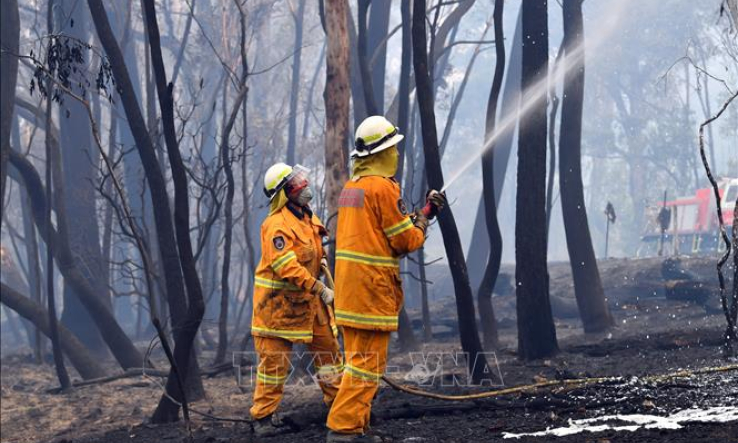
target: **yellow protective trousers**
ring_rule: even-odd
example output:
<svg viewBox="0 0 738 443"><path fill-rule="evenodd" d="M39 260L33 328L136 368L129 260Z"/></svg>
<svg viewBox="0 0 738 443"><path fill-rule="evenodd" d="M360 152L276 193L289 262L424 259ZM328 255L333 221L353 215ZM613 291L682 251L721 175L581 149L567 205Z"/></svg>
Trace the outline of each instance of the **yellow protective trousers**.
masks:
<svg viewBox="0 0 738 443"><path fill-rule="evenodd" d="M367 430L370 422L371 404L378 388L379 382L386 368L387 362L387 355L391 332L385 331L358 329L346 326L343 330L344 336L345 369L338 393L331 408L327 421L327 427L338 433L353 434L361 434Z"/></svg>
<svg viewBox="0 0 738 443"><path fill-rule="evenodd" d="M268 416L275 412L282 398L284 387L292 370L291 360L292 342L278 337L266 337L254 336L254 345L259 357L253 403L250 412L252 419L260 419ZM323 393L323 401L329 407L336 396L341 380L341 376L344 368L338 342L332 331L330 324L316 321L313 324L313 332L312 341L306 344L313 359L315 371L315 376Z"/></svg>

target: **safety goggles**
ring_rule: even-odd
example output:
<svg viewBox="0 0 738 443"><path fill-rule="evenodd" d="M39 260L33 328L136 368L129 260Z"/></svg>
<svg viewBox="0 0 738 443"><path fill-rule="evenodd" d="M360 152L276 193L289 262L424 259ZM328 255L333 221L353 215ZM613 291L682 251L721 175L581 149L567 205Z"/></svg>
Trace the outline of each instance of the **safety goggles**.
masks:
<svg viewBox="0 0 738 443"><path fill-rule="evenodd" d="M310 170L303 166L298 164L294 166L292 171L287 177L285 183L285 190L288 195L294 195L298 193L303 189L307 187L309 183L308 177Z"/></svg>

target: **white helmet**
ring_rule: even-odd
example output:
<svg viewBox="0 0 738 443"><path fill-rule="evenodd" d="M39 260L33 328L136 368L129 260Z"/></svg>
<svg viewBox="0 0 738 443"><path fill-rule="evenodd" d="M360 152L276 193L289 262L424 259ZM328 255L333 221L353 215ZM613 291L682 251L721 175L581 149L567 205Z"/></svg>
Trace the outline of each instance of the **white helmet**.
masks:
<svg viewBox="0 0 738 443"><path fill-rule="evenodd" d="M310 170L300 165L295 165L294 168L282 162L272 165L266 172L264 178L264 192L271 201L283 187L284 188L292 179L299 178L302 186L307 184L307 177Z"/></svg>
<svg viewBox="0 0 738 443"><path fill-rule="evenodd" d="M370 116L363 121L356 130L355 145L355 149L351 154L351 158L360 157L365 157L380 152L398 144L405 137L401 134L399 134L398 129L383 116Z"/></svg>

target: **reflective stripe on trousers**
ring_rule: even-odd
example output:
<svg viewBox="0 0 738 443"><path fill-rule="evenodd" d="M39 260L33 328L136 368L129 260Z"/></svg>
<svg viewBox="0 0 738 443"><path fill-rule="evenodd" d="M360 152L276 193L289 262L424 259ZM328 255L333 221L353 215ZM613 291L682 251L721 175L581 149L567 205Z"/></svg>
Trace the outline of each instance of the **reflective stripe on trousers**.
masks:
<svg viewBox="0 0 738 443"><path fill-rule="evenodd" d="M356 434L364 433L369 424L371 409L371 403L378 388L378 382L385 370L387 362L387 353L391 332L358 329L344 326L345 371L339 389L328 416L327 425L331 430L341 433Z"/></svg>
<svg viewBox="0 0 738 443"><path fill-rule="evenodd" d="M285 383L289 383L289 378L291 370L292 343L282 338L254 336L254 343L259 359L256 377L256 385L253 398L253 404L250 410L251 418L260 419L268 416L275 412L279 405L284 391ZM343 362L338 342L329 324L321 325L315 320L312 335L313 341L307 344L308 350L314 358L313 362L316 369L318 382L323 394L323 400L326 405L330 405L333 401L340 385L343 366Z"/></svg>

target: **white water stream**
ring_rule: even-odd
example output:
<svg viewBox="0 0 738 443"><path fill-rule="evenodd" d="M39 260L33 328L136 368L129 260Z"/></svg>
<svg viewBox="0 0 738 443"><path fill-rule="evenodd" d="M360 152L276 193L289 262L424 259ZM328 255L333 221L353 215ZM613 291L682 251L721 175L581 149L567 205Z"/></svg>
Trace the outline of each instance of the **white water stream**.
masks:
<svg viewBox="0 0 738 443"><path fill-rule="evenodd" d="M623 15L633 0L618 0L616 1L607 1L607 8L599 17L607 17L606 21L597 23L596 31L590 34L585 33L584 44L579 44L571 48L560 60L556 69L549 72L548 78L543 78L526 89L523 93L518 111L501 117L493 131L479 150L471 154L466 162L449 176L441 191L445 190L464 174L466 170L479 161L483 154L490 149L499 137L513 127L519 119L524 119L537 105L539 101L545 97L549 89L549 82L560 83L567 72L580 66L584 59L586 52L591 59L599 55L594 50L601 47L605 42L614 43L611 38L621 22Z"/></svg>
<svg viewBox="0 0 738 443"><path fill-rule="evenodd" d="M668 416L662 416L638 414L616 415L609 415L587 419L569 420L567 427L551 428L541 431L526 433L503 433L503 439L517 439L523 437L558 436L566 436L586 432L619 431L635 431L639 429L681 429L685 425L691 423L724 423L738 420L738 407L732 406L724 406L705 409L694 408L679 411Z"/></svg>

